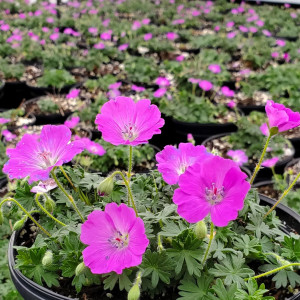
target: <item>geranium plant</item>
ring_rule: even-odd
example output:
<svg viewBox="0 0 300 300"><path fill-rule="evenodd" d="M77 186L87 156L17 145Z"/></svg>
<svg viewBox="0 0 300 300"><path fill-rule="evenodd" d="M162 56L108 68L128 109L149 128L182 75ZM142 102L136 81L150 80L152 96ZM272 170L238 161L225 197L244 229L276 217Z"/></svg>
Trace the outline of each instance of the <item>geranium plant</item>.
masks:
<svg viewBox="0 0 300 300"><path fill-rule="evenodd" d="M81 139L70 142L71 132L65 125L54 126L45 125L40 136L25 135L15 148L7 151L9 159L3 170L12 179L23 179L18 181L15 195L1 200L0 222L4 222L2 210L5 203L11 203L11 210L20 209L24 214L15 224L15 229L27 228L34 222L35 230L27 241L28 246L17 245L16 266L28 277L41 285L45 285L62 294L74 297L92 297L91 291L106 291L119 299L133 300L158 297L168 299L178 295L179 299L274 299L271 293L263 282L263 277L271 275L277 289L293 288L300 283L300 277L295 270L300 267L298 249L300 240L298 235L285 233L281 229L281 223L273 209L259 204L260 199L255 189L250 188L264 156L264 150L252 178L248 181L236 162L208 153L204 147L186 143L178 147L168 146L157 155L158 171L132 176L133 148L149 141L154 134L159 134L164 122L157 107L145 99L134 102L131 98L119 97L104 104L95 120L104 140L116 146L125 145L129 148L128 171L115 170L105 178L85 172L79 168L70 168L62 165L70 161L87 146ZM271 101L266 107L270 134L267 142L280 132L300 125L300 115ZM298 179L300 173L279 199L278 203L283 199Z"/></svg>

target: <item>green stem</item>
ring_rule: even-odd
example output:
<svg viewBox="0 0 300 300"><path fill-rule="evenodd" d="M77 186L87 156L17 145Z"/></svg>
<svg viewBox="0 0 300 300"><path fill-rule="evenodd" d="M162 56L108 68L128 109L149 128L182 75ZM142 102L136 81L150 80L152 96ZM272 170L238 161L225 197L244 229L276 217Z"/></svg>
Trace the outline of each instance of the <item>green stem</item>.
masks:
<svg viewBox="0 0 300 300"><path fill-rule="evenodd" d="M126 186L128 193L129 199L131 200L131 204L135 212L137 217L138 217L138 213L136 207L133 196L129 183L121 171L116 171L112 173L113 174L109 176L112 177L113 177L118 174L121 176ZM130 206L130 202L129 200L129 204Z"/></svg>
<svg viewBox="0 0 300 300"><path fill-rule="evenodd" d="M270 133L267 139L262 153L258 163L255 168L254 172L250 180L250 184L252 185L257 174L261 166L262 162L267 150L268 145L272 136Z"/></svg>
<svg viewBox="0 0 300 300"><path fill-rule="evenodd" d="M83 223L85 220L84 218L77 207L76 203L74 201L73 197L68 194L67 191L66 191L58 180L53 170L51 172L53 178L58 186L61 190L66 196L80 217Z"/></svg>
<svg viewBox="0 0 300 300"><path fill-rule="evenodd" d="M192 95L195 96L196 88L196 84L192 84Z"/></svg>
<svg viewBox="0 0 300 300"><path fill-rule="evenodd" d="M35 199L36 203L41 210L56 222L58 223L62 226L66 226L67 225L57 219L48 212L42 205L39 201L40 194L37 193Z"/></svg>
<svg viewBox="0 0 300 300"><path fill-rule="evenodd" d="M128 171L127 175L128 181L129 182L130 182L132 169L133 157L133 147L131 146L129 146L129 156Z"/></svg>
<svg viewBox="0 0 300 300"><path fill-rule="evenodd" d="M88 205L92 205L91 204L88 199L88 198L83 196L80 192L75 186L70 178L66 173L63 167L61 166L59 166L59 167L61 171L72 187L74 191L78 194L80 199Z"/></svg>
<svg viewBox="0 0 300 300"><path fill-rule="evenodd" d="M207 258L212 242L214 235L214 226L212 222L211 223L210 230L210 234L208 246L205 253L205 254L202 262L203 266Z"/></svg>
<svg viewBox="0 0 300 300"><path fill-rule="evenodd" d="M244 279L246 281L253 278L253 279L257 279L262 277L270 275L286 268L288 268L294 266L300 266L300 263L292 263L285 265L272 270L256 276Z"/></svg>
<svg viewBox="0 0 300 300"><path fill-rule="evenodd" d="M282 195L279 199L273 206L264 216L264 218L268 216L276 207L285 197L293 187L296 183L298 180L300 176L300 173L299 173L289 187L284 191Z"/></svg>
<svg viewBox="0 0 300 300"><path fill-rule="evenodd" d="M13 198L6 198L0 202L0 210L2 206L5 202L13 202L26 214L28 218L30 218L37 227L41 229L44 233L50 237L51 235L48 231L43 228L31 215L18 201Z"/></svg>

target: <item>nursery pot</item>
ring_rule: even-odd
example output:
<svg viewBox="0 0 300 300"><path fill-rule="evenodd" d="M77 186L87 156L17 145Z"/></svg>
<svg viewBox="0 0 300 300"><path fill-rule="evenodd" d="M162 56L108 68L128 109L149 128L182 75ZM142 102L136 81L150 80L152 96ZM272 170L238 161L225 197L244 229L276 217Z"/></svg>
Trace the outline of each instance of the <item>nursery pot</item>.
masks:
<svg viewBox="0 0 300 300"><path fill-rule="evenodd" d="M265 112L265 106L261 105L256 106L254 105L242 106L238 105L238 108L246 115L248 115L253 111Z"/></svg>
<svg viewBox="0 0 300 300"><path fill-rule="evenodd" d="M278 174L282 174L284 171L285 166L293 159L295 151L294 147L292 150L293 151L291 155L286 158L281 160L276 163L275 168L275 172ZM266 167L265 167L261 169L260 169L255 179L255 182L257 182L265 180L269 180L271 179L273 174L271 169ZM221 134L220 134L212 136L203 141L202 144L206 147L208 143L213 141L215 139L221 138L230 134L231 133L223 134L225 133ZM255 165L251 164L244 164L244 167L248 168L252 173L255 169Z"/></svg>
<svg viewBox="0 0 300 300"><path fill-rule="evenodd" d="M171 133L172 137L172 143L178 143L187 141L187 134L191 133L193 136L197 144L201 144L205 140L213 136L226 133L226 134L237 131L237 126L233 123L227 123L223 124L215 123L193 123L185 122L174 119L172 119L172 129Z"/></svg>
<svg viewBox="0 0 300 300"><path fill-rule="evenodd" d="M8 254L8 260L9 268L12 280L16 288L25 300L71 300L72 298L60 295L54 292L47 288L41 286L26 277L17 269L15 269L15 261L16 251L13 247L17 245L17 240L18 232L13 232L9 243ZM289 208L281 204L276 207L276 212L282 222L282 230L287 233L294 231L300 232L300 216ZM261 204L265 206L273 206L276 201L263 195L258 195L260 196ZM299 293L286 300L296 300L300 298L300 291Z"/></svg>

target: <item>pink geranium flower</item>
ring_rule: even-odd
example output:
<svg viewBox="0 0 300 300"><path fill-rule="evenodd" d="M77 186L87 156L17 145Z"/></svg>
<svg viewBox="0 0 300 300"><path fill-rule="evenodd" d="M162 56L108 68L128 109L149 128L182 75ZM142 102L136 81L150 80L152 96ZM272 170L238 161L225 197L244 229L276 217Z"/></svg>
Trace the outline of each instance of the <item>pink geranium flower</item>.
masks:
<svg viewBox="0 0 300 300"><path fill-rule="evenodd" d="M168 40L176 40L174 39L178 38L178 34L173 32L169 32L165 34L167 35L166 36Z"/></svg>
<svg viewBox="0 0 300 300"><path fill-rule="evenodd" d="M121 94L121 92L117 89L112 89L108 91L107 94L108 99L115 99L115 98L120 96Z"/></svg>
<svg viewBox="0 0 300 300"><path fill-rule="evenodd" d="M70 120L66 120L64 123L64 125L71 129L77 126L80 121L80 117L78 116L74 116L76 117L72 117Z"/></svg>
<svg viewBox="0 0 300 300"><path fill-rule="evenodd" d="M0 118L0 124L4 124L9 122L12 120L5 118Z"/></svg>
<svg viewBox="0 0 300 300"><path fill-rule="evenodd" d="M152 39L152 33L146 33L144 36L144 40L147 41L151 39Z"/></svg>
<svg viewBox="0 0 300 300"><path fill-rule="evenodd" d="M273 158L265 160L262 162L262 166L271 168L274 167L279 160L279 158L277 157L273 157Z"/></svg>
<svg viewBox="0 0 300 300"><path fill-rule="evenodd" d="M263 30L262 31L262 32L265 36L270 37L272 36L272 33L269 31L265 29Z"/></svg>
<svg viewBox="0 0 300 300"><path fill-rule="evenodd" d="M225 97L234 97L235 93L235 92L226 86L223 86L221 89L221 91Z"/></svg>
<svg viewBox="0 0 300 300"><path fill-rule="evenodd" d="M86 150L92 154L100 156L104 155L106 152L102 145L99 144L90 140L90 139L86 137L82 138L78 136L75 136L75 140L79 140L84 144L85 150Z"/></svg>
<svg viewBox="0 0 300 300"><path fill-rule="evenodd" d="M242 209L244 204L244 200L250 188L250 184L245 180L247 175L240 170L236 163L231 160L222 158L217 156L213 156L201 162L189 167L184 174L179 177L179 188L175 190L173 198L174 203L178 205L177 213L190 223L195 223L205 218L209 214L214 225L221 227L228 225L229 221L236 219L238 215L238 211Z"/></svg>
<svg viewBox="0 0 300 300"><path fill-rule="evenodd" d="M101 33L100 38L103 40L110 40L111 38L112 31L110 29L109 31Z"/></svg>
<svg viewBox="0 0 300 300"><path fill-rule="evenodd" d="M10 28L11 27L7 24L2 24L0 28L2 31L8 31Z"/></svg>
<svg viewBox="0 0 300 300"><path fill-rule="evenodd" d="M293 112L291 109L287 108L282 104L274 103L274 101L270 100L268 100L266 105L265 108L269 123L269 128L277 127L279 132L287 131L288 130L299 126L300 124L300 113L298 112Z"/></svg>
<svg viewBox="0 0 300 300"><path fill-rule="evenodd" d="M46 193L51 190L57 187L57 185L54 179L50 178L49 179L42 181L40 181L38 185L33 187L31 190L32 193Z"/></svg>
<svg viewBox="0 0 300 300"><path fill-rule="evenodd" d="M95 27L90 27L89 29L88 27L88 32L92 34L92 35L96 35L98 33L98 29Z"/></svg>
<svg viewBox="0 0 300 300"><path fill-rule="evenodd" d="M279 52L272 52L271 55L272 58L278 58L279 56Z"/></svg>
<svg viewBox="0 0 300 300"><path fill-rule="evenodd" d="M158 77L155 82L155 83L161 87L165 87L170 86L170 81L165 77Z"/></svg>
<svg viewBox="0 0 300 300"><path fill-rule="evenodd" d="M217 74L221 72L221 68L220 65L214 64L212 64L208 66L208 69L213 73Z"/></svg>
<svg viewBox="0 0 300 300"><path fill-rule="evenodd" d="M207 91L211 90L213 88L213 84L209 81L205 80L200 80L199 85L199 86L202 90Z"/></svg>
<svg viewBox="0 0 300 300"><path fill-rule="evenodd" d="M167 91L168 90L164 88L160 88L156 90L153 94L154 97L156 98L160 98L164 96Z"/></svg>
<svg viewBox="0 0 300 300"><path fill-rule="evenodd" d="M72 99L78 97L80 93L80 89L73 89L66 95L66 99Z"/></svg>
<svg viewBox="0 0 300 300"><path fill-rule="evenodd" d="M268 136L269 136L269 129L267 123L263 123L260 127L260 129L263 135Z"/></svg>
<svg viewBox="0 0 300 300"><path fill-rule="evenodd" d="M7 154L9 158L8 162L4 165L3 172L9 175L9 178L24 178L28 176L30 177L30 182L48 179L50 171L56 166L60 166L72 160L74 156L83 151L84 147L82 143L79 141L70 142L71 136L71 130L64 125L52 126L54 125L45 125L42 129L39 142L35 135L25 134L14 149L7 149Z"/></svg>
<svg viewBox="0 0 300 300"><path fill-rule="evenodd" d="M148 25L149 24L151 20L148 18L143 19L141 22L143 25Z"/></svg>
<svg viewBox="0 0 300 300"><path fill-rule="evenodd" d="M119 46L118 49L120 51L124 51L128 48L129 44L123 44Z"/></svg>
<svg viewBox="0 0 300 300"><path fill-rule="evenodd" d="M229 39L233 39L236 35L236 32L231 32L227 34L227 38Z"/></svg>
<svg viewBox="0 0 300 300"><path fill-rule="evenodd" d="M236 162L238 166L242 166L243 164L248 162L248 157L245 152L246 151L240 150L230 150L227 152L227 156L231 157L232 160Z"/></svg>
<svg viewBox="0 0 300 300"><path fill-rule="evenodd" d="M132 28L130 28L134 31L135 31L141 27L141 23L138 21L134 21L132 25Z"/></svg>
<svg viewBox="0 0 300 300"><path fill-rule="evenodd" d="M106 141L114 145L119 145L124 144L134 146L147 143L149 139L151 139L154 134L161 134L160 128L164 125L164 121L161 117L161 114L156 105L151 105L150 99L143 99L135 103L133 99L121 96L107 102L101 107L101 113L97 115L95 122L98 126L98 130L102 132L102 138Z"/></svg>
<svg viewBox="0 0 300 300"><path fill-rule="evenodd" d="M138 86L134 85L132 85L131 89L136 92L141 92L145 91L145 88L143 87Z"/></svg>
<svg viewBox="0 0 300 300"><path fill-rule="evenodd" d="M14 140L17 136L9 131L10 130L5 129L3 130L2 131L2 135L4 136L5 140L10 141Z"/></svg>
<svg viewBox="0 0 300 300"><path fill-rule="evenodd" d="M287 43L283 40L276 40L276 45L281 46L279 47L284 47L286 44Z"/></svg>
<svg viewBox="0 0 300 300"><path fill-rule="evenodd" d="M112 84L110 84L108 88L111 89L118 89L122 86L122 82L116 82Z"/></svg>
<svg viewBox="0 0 300 300"><path fill-rule="evenodd" d="M232 100L227 103L227 107L228 107L232 109L235 107L236 107L236 103Z"/></svg>
<svg viewBox="0 0 300 300"><path fill-rule="evenodd" d="M176 57L176 61L181 62L185 59L185 56L184 55L180 55Z"/></svg>
<svg viewBox="0 0 300 300"><path fill-rule="evenodd" d="M105 48L105 44L104 44L100 42L98 43L93 46L93 48L101 50Z"/></svg>
<svg viewBox="0 0 300 300"><path fill-rule="evenodd" d="M169 145L164 147L162 151L156 154L156 157L158 170L162 175L165 182L171 185L177 184L179 179L180 175L184 174L187 168L197 162L200 162L207 158L210 154L206 150L204 146L195 146L190 143L180 143L177 150L176 147Z"/></svg>
<svg viewBox="0 0 300 300"><path fill-rule="evenodd" d="M60 35L58 34L60 33L55 33L51 34L49 38L54 41L58 39Z"/></svg>
<svg viewBox="0 0 300 300"><path fill-rule="evenodd" d="M149 243L145 231L145 227L142 219L136 217L134 210L123 204L119 206L115 203L110 203L105 206L105 211L95 210L88 216L88 220L83 223L81 227L81 234L80 238L83 243L89 246L83 250L83 260L85 265L90 268L91 272L95 274L103 274L111 272L115 272L120 275L125 268L137 266L142 263L142 257Z"/></svg>

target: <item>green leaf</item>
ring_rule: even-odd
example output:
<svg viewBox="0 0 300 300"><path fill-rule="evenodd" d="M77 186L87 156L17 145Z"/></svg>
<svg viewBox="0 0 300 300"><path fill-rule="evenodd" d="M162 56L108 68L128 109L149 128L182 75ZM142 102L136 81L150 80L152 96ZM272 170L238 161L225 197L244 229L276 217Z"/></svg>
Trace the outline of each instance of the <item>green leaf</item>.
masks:
<svg viewBox="0 0 300 300"><path fill-rule="evenodd" d="M173 276L172 271L174 271L175 267L175 262L171 259L169 258L165 252L160 253L154 252L149 251L151 250L147 250L147 251L144 255L143 261L140 267L143 271L143 277L151 277L152 288L156 288L158 284L159 280L160 280L166 284L170 284L170 278L174 277Z"/></svg>
<svg viewBox="0 0 300 300"><path fill-rule="evenodd" d="M265 284L261 284L258 288L258 285L255 279L250 279L249 281L245 283L246 287L248 291L243 290L239 289L235 294L236 300L273 300L276 298L269 296L265 296L267 297L262 296L269 290L265 289Z"/></svg>
<svg viewBox="0 0 300 300"><path fill-rule="evenodd" d="M218 278L215 285L213 285L207 297L207 300L236 300L235 293L237 290L237 284L235 283L228 288L225 287L224 284L221 279ZM216 295L216 296L214 295L215 293Z"/></svg>
<svg viewBox="0 0 300 300"><path fill-rule="evenodd" d="M237 252L239 253L236 255L227 255L225 259L222 260L220 264L215 264L215 268L209 269L209 273L213 274L216 277L220 277L224 278L224 284L229 286L230 285L234 283L237 283L238 287L243 286L244 284L244 278L250 277L254 276L254 271L249 268L244 264L245 260L241 252Z"/></svg>
<svg viewBox="0 0 300 300"><path fill-rule="evenodd" d="M196 282L194 278L181 280L180 284L178 288L180 290L178 295L182 296L177 300L204 300L206 295L207 295L210 284L212 281L212 277L210 276L204 275L200 277L196 277Z"/></svg>
<svg viewBox="0 0 300 300"><path fill-rule="evenodd" d="M283 256L290 260L295 261L299 261L300 259L300 239L296 239L292 237L285 236L284 238L284 242L282 243L283 247L282 252L283 250L282 256Z"/></svg>
<svg viewBox="0 0 300 300"><path fill-rule="evenodd" d="M104 276L108 276L103 281L105 290L110 289L108 290L113 290L117 282L119 282L119 287L120 291L124 290L124 289L128 292L132 286L132 282L129 278L129 274L130 276L132 272L130 269L126 269L121 273L123 274L118 274L114 272L112 272L106 275L102 275Z"/></svg>
<svg viewBox="0 0 300 300"><path fill-rule="evenodd" d="M261 252L261 245L259 244L259 240L256 238L255 237L251 239L250 238L248 235L242 235L239 237L235 237L235 242L234 244L237 249L243 251L243 254L244 252L245 256L249 256L249 254L256 254L260 252Z"/></svg>
<svg viewBox="0 0 300 300"><path fill-rule="evenodd" d="M173 248L167 249L167 255L173 259L178 263L175 269L175 274L179 274L182 270L184 266L190 275L196 274L195 275L200 277L200 270L202 269L202 265L200 264L201 258L203 254L203 250L199 249L203 242L198 239L195 234L191 229L186 229L188 230L183 231L180 235L173 239L172 244Z"/></svg>
<svg viewBox="0 0 300 300"><path fill-rule="evenodd" d="M27 182L21 187L20 185L16 190L15 198L26 210L30 210L33 208L34 198L34 194L30 192L31 188L31 187Z"/></svg>

